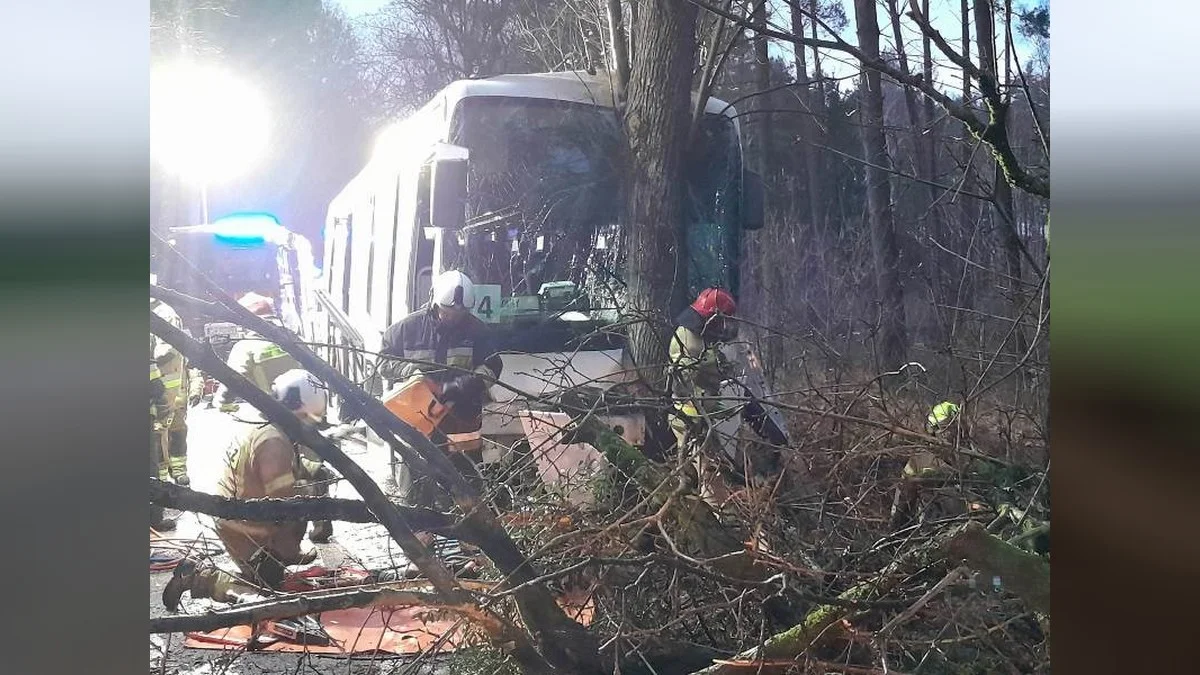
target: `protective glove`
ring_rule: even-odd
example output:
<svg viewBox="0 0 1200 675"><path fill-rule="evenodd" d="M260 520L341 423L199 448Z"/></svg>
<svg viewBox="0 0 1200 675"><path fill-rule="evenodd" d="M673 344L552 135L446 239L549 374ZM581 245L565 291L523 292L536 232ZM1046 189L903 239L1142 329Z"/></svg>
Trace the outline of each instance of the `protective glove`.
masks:
<svg viewBox="0 0 1200 675"><path fill-rule="evenodd" d="M486 385L480 377L472 374L457 377L443 385L441 397L443 402L452 404L461 411L470 413L481 409L486 392Z"/></svg>
<svg viewBox="0 0 1200 675"><path fill-rule="evenodd" d="M219 405L219 411L225 413L231 413L236 412L239 408L239 404L235 403L227 403Z"/></svg>

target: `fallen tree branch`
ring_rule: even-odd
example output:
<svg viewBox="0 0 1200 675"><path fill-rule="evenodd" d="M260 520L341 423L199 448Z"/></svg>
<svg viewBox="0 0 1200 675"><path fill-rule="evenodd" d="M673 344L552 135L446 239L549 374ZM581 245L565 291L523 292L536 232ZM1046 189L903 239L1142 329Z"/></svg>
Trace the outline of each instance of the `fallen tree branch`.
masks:
<svg viewBox="0 0 1200 675"><path fill-rule="evenodd" d="M239 500L196 491L152 477L150 481L150 502L160 506L205 514L226 519L259 521L320 520L334 520L359 523L379 523L378 519L361 500L305 496L282 499L274 498ZM456 524L449 515L430 509L396 505L404 518L418 531L426 531L449 536Z"/></svg>
<svg viewBox="0 0 1200 675"><path fill-rule="evenodd" d="M401 547L407 557L429 578L435 589L453 598L459 589L457 582L451 574L416 537L412 528L404 521L403 516L366 472L330 441L322 436L312 427L303 423L271 396L234 371L211 351L151 311L150 320L151 332L164 340L186 357L190 363L211 375L260 411L263 416L287 435L289 439L310 448L342 474L363 498L365 504L375 515Z"/></svg>
<svg viewBox="0 0 1200 675"><path fill-rule="evenodd" d="M554 671L532 644L501 618L479 607L465 592L459 582L416 536L413 529L396 506L388 500L378 485L362 468L311 426L303 423L271 396L234 371L211 351L154 313L150 312L151 332L172 345L193 364L216 378L257 409L269 421L281 430L292 440L312 449L324 460L330 463L358 492L367 506L401 548L405 555L425 576L447 606L463 608L469 605L482 615L478 622L495 643L505 647L528 672L549 673Z"/></svg>
<svg viewBox="0 0 1200 675"><path fill-rule="evenodd" d="M847 603L827 603L817 607L807 614L804 620L787 630L770 637L759 646L740 653L728 660L735 662L758 662L797 658L802 654L829 630L838 630L835 626L851 613ZM838 600L863 602L877 599L889 591L902 580L901 570L911 566L925 566L943 554L942 546L966 528L956 528L953 534L947 533L923 543L894 559L891 563L871 577L850 587L837 596ZM733 665L717 662L694 675L726 675L733 672Z"/></svg>
<svg viewBox="0 0 1200 675"><path fill-rule="evenodd" d="M464 538L470 536L500 571L519 583L537 578L541 574L521 551L474 488L453 465L445 453L428 438L383 407L382 403L338 372L284 328L272 324L246 310L158 235L153 235L153 241L167 259L188 272L204 291L226 309L233 321L281 347L340 396L377 435L394 449L417 475L429 475L447 490L464 515L459 527ZM519 645L513 655L530 671L556 667L579 672L594 672L597 639L566 614L543 584L528 585L515 597L522 619L537 645L537 653L529 654ZM323 448L340 457L331 463L353 485L412 561L432 580L436 580L425 568L434 569L438 587L454 580L411 533L399 513L361 468L314 432ZM297 420L274 401L178 330L175 336L191 342L203 361L214 362L224 377L240 385L229 388L267 415L260 403L284 413L295 428ZM193 361L223 383L223 378L197 360ZM309 445L325 459L320 448Z"/></svg>
<svg viewBox="0 0 1200 675"><path fill-rule="evenodd" d="M399 588L390 586L344 588L317 593L292 595L239 605L199 615L177 615L153 618L150 622L150 633L165 633L207 631L241 625L251 625L262 621L293 618L341 609L383 606L428 606L453 612L484 628L491 635L506 635L511 629L493 615L483 610L473 601L448 601L439 594ZM414 582L408 585L429 587L425 582Z"/></svg>
<svg viewBox="0 0 1200 675"><path fill-rule="evenodd" d="M876 633L884 636L890 633L897 627L909 619L914 615L931 600L939 594L947 587L966 575L968 570L964 567L955 567L913 604L891 620Z"/></svg>

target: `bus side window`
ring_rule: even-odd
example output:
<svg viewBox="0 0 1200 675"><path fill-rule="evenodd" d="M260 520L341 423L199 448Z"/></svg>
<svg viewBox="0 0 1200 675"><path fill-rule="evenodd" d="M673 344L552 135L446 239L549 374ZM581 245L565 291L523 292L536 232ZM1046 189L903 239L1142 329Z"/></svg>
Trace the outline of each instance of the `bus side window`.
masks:
<svg viewBox="0 0 1200 675"><path fill-rule="evenodd" d="M341 289L341 309L345 312L349 312L350 298L350 294L352 279L352 268L354 244L354 217L352 213L345 219L345 229L346 235L344 240L344 261L342 282Z"/></svg>
<svg viewBox="0 0 1200 675"><path fill-rule="evenodd" d="M429 211L430 173L428 164L421 169L418 181L414 255L412 268L413 278L411 305L414 309L424 304L428 299L431 285L434 248L434 241L425 236L425 228L430 226Z"/></svg>

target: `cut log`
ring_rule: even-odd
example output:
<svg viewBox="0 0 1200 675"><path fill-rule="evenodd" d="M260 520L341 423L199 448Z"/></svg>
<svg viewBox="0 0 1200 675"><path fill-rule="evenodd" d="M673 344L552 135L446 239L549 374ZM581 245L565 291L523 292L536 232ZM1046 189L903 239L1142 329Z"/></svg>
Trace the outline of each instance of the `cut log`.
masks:
<svg viewBox="0 0 1200 675"><path fill-rule="evenodd" d="M1048 615L1050 611L1050 563L1040 556L1026 552L986 532L985 528L977 523L971 522L945 545L946 556L959 560L965 560L971 567L988 575L1000 577L1005 587L1024 600L1032 609Z"/></svg>

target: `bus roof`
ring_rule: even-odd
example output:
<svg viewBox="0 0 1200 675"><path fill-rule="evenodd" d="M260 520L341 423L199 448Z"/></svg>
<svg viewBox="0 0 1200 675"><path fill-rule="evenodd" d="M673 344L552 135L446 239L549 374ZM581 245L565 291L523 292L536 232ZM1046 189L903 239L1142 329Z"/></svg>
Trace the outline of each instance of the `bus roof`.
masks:
<svg viewBox="0 0 1200 675"><path fill-rule="evenodd" d="M482 79L457 80L444 87L426 104L407 118L393 122L389 130L401 125L422 124L435 121L433 115L439 114L444 122L462 99L477 97L521 97L567 101L615 108L615 100L610 74L603 72L592 75L584 71L562 71L541 73L500 75ZM360 197L360 184L371 182L376 170L395 161L395 157L381 157L374 152L366 165L347 183L331 201L327 210L327 220L348 211ZM740 131L735 107L720 99L709 97L704 112L712 114L721 114L731 119L739 135ZM428 138L423 132L417 136Z"/></svg>
<svg viewBox="0 0 1200 675"><path fill-rule="evenodd" d="M601 72L593 75L583 71L564 71L541 73L501 75L483 79L459 80L447 85L438 96L445 96L446 109L451 110L458 101L464 98L484 96L497 96L539 98L577 102L607 107L616 107L611 77L608 73ZM710 97L706 105L705 112L725 115L731 117L736 114L731 106L722 100Z"/></svg>

